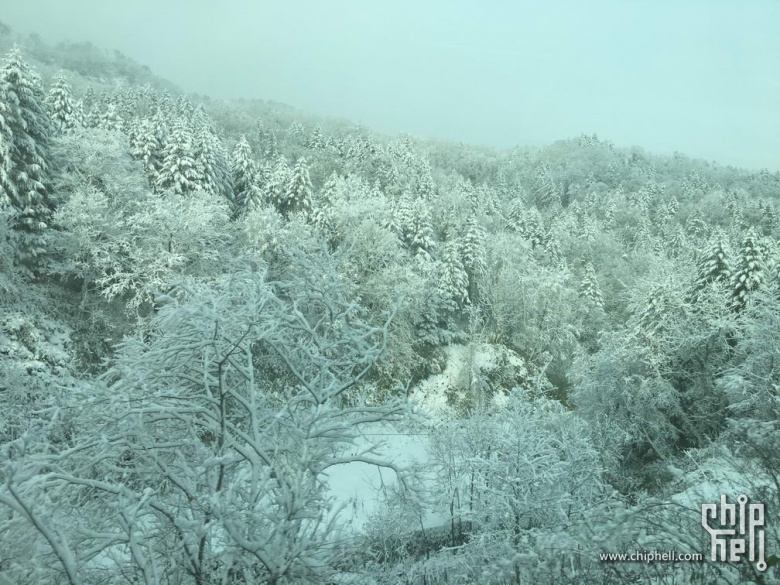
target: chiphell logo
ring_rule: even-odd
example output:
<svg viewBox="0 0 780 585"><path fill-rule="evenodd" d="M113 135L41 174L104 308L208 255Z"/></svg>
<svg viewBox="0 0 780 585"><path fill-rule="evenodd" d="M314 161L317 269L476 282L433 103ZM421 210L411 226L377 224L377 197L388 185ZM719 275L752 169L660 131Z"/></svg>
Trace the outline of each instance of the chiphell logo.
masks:
<svg viewBox="0 0 780 585"><path fill-rule="evenodd" d="M765 535L764 531L765 519L764 504L748 503L749 498L745 495L738 495L736 504L727 502L727 495L721 495L720 504L702 504L702 526L711 535L711 561L739 562L747 552L750 563L755 563L756 570L763 572L768 567L765 558Z"/></svg>

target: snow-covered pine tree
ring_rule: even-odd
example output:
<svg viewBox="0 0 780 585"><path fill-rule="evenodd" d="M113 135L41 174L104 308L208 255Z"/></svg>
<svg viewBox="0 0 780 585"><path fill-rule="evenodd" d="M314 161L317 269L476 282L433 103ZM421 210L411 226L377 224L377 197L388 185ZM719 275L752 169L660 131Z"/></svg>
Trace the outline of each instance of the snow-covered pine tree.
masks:
<svg viewBox="0 0 780 585"><path fill-rule="evenodd" d="M272 205L280 212L284 208L286 200L286 190L292 172L283 154L278 159L269 175L262 186L263 203Z"/></svg>
<svg viewBox="0 0 780 585"><path fill-rule="evenodd" d="M758 289L766 281L765 250L755 229L750 229L745 236L742 243L737 263L731 278L732 305L735 310L740 311L746 306L751 293Z"/></svg>
<svg viewBox="0 0 780 585"><path fill-rule="evenodd" d="M702 251L697 261L697 276L690 297L693 302L697 302L702 291L712 284L728 285L732 276L731 266L726 235L721 231L717 231L706 246Z"/></svg>
<svg viewBox="0 0 780 585"><path fill-rule="evenodd" d="M405 247L415 256L419 253L429 254L434 246L432 222L428 205L424 200L415 197L407 191L399 198L394 207L392 217L392 227Z"/></svg>
<svg viewBox="0 0 780 585"><path fill-rule="evenodd" d="M709 228L706 222L698 213L695 212L690 215L686 221L685 228L686 232L693 238L697 240L702 238L709 232Z"/></svg>
<svg viewBox="0 0 780 585"><path fill-rule="evenodd" d="M318 228L328 239L332 244L336 238L336 230L333 212L333 207L336 191L340 182L340 179L335 170L326 181L320 193L310 220L312 224Z"/></svg>
<svg viewBox="0 0 780 585"><path fill-rule="evenodd" d="M544 240L544 228L542 218L538 210L534 207L529 208L520 201L516 200L510 212L509 218L512 229L525 238L531 241L533 246L541 244Z"/></svg>
<svg viewBox="0 0 780 585"><path fill-rule="evenodd" d="M196 163L202 175L202 189L219 197L230 199L232 191L232 177L226 153L221 141L212 128L202 123L197 132L196 139Z"/></svg>
<svg viewBox="0 0 780 585"><path fill-rule="evenodd" d="M106 96L104 91L100 95L96 95L92 86L89 86L84 96L85 118L85 126L89 128L97 128L102 111L106 104Z"/></svg>
<svg viewBox="0 0 780 585"><path fill-rule="evenodd" d="M302 157L296 162L286 186L285 195L285 200L280 210L281 214L285 216L296 213L300 214L308 218L312 212L313 186L310 178L308 164L305 158Z"/></svg>
<svg viewBox="0 0 780 585"><path fill-rule="evenodd" d="M155 131L153 121L147 118L140 119L136 118L132 124L131 137L131 156L136 160L141 162L151 185L156 185L162 163L162 146Z"/></svg>
<svg viewBox="0 0 780 585"><path fill-rule="evenodd" d="M454 312L463 306L468 300L468 293L469 279L460 256L460 246L459 241L455 240L446 243L444 247L441 262L441 274L438 287L441 296L444 300L446 304L446 308Z"/></svg>
<svg viewBox="0 0 780 585"><path fill-rule="evenodd" d="M532 246L537 247L540 243L545 254L551 263L558 264L562 261L562 255L559 242L555 234L549 232L545 232L542 239L538 244L532 239Z"/></svg>
<svg viewBox="0 0 780 585"><path fill-rule="evenodd" d="M730 229L732 236L736 236L742 232L747 205L744 191L740 190L733 190L726 193L724 204L730 216Z"/></svg>
<svg viewBox="0 0 780 585"><path fill-rule="evenodd" d="M658 200L660 193L658 186L654 181L652 181L645 185L638 190L628 194L627 198L630 203L637 211L641 215L649 215L649 211L653 203Z"/></svg>
<svg viewBox="0 0 780 585"><path fill-rule="evenodd" d="M682 180L681 184L683 197L687 200L696 200L709 190L709 186L706 180L697 172L693 172Z"/></svg>
<svg viewBox="0 0 780 585"><path fill-rule="evenodd" d="M435 183L433 179L431 166L427 159L420 158L416 158L414 163L415 185L415 190L419 198L428 201L433 195L435 191Z"/></svg>
<svg viewBox="0 0 780 585"><path fill-rule="evenodd" d="M413 209L413 198L408 191L402 194L400 198L395 201L393 208L391 223L392 230L396 233L403 244L408 247L411 243L412 239Z"/></svg>
<svg viewBox="0 0 780 585"><path fill-rule="evenodd" d="M268 160L276 160L280 154L277 137L274 131L266 128L261 119L259 117L255 125L254 138L259 148L258 156Z"/></svg>
<svg viewBox="0 0 780 585"><path fill-rule="evenodd" d="M89 85L84 92L81 100L84 110L85 118L88 113L93 107L95 103L95 95L93 86Z"/></svg>
<svg viewBox="0 0 780 585"><path fill-rule="evenodd" d="M524 217L525 217L526 205L521 198L515 198L510 202L508 211L506 215L506 228L512 231L518 231Z"/></svg>
<svg viewBox="0 0 780 585"><path fill-rule="evenodd" d="M715 282L728 283L731 276L731 271L727 246L727 238L722 232L718 232L712 239L709 245L704 251L700 260L697 273L697 285L702 286L711 282Z"/></svg>
<svg viewBox="0 0 780 585"><path fill-rule="evenodd" d="M192 118L195 111L195 107L186 95L181 95L175 100L174 110L176 117L183 119L188 119Z"/></svg>
<svg viewBox="0 0 780 585"><path fill-rule="evenodd" d="M602 294L598 282L594 267L592 262L588 261L585 265L585 269L581 285L581 296L587 300L591 305L602 311L604 307Z"/></svg>
<svg viewBox="0 0 780 585"><path fill-rule="evenodd" d="M46 101L49 106L52 122L54 132L60 133L64 133L84 126L84 116L79 103L74 98L70 87L63 73L59 72L53 79L53 83L47 96Z"/></svg>
<svg viewBox="0 0 780 585"><path fill-rule="evenodd" d="M550 168L547 163L543 163L538 168L534 180L532 193L533 195L533 202L539 209L544 208L561 202L561 195L559 187L554 182Z"/></svg>
<svg viewBox="0 0 780 585"><path fill-rule="evenodd" d="M97 127L104 130L122 132L124 129L124 123L119 113L117 106L114 102L109 102L103 111L98 115L97 122Z"/></svg>
<svg viewBox="0 0 780 585"><path fill-rule="evenodd" d="M19 244L17 261L31 263L45 252L43 232L49 221L51 210L46 187L48 165L47 161L51 121L45 105L45 97L39 76L24 60L19 50L15 47L6 57L0 69L0 158L0 203L10 204L18 213L11 227L23 234Z"/></svg>
<svg viewBox="0 0 780 585"><path fill-rule="evenodd" d="M464 236L461 241L461 251L464 269L466 270L469 279L468 288L468 296L471 303L476 304L478 300L480 284L486 273L487 269L485 254L485 243L486 235L484 229L475 215L472 215L467 222Z"/></svg>
<svg viewBox="0 0 780 585"><path fill-rule="evenodd" d="M668 240L668 247L671 257L675 258L681 254L687 249L688 243L688 238L683 228L679 225L676 224Z"/></svg>
<svg viewBox="0 0 780 585"><path fill-rule="evenodd" d="M258 168L253 158L251 147L243 134L235 147L231 157L230 168L233 180L233 188L232 205L234 218L243 217L248 211L259 203L260 193L257 181Z"/></svg>
<svg viewBox="0 0 780 585"><path fill-rule="evenodd" d="M615 216L617 211L617 206L616 202L614 198L610 198L604 207L604 216L603 221L605 229L613 229L616 225L616 220Z"/></svg>
<svg viewBox="0 0 780 585"><path fill-rule="evenodd" d="M323 134L322 130L320 126L316 126L312 132L308 140L307 145L310 149L321 150L325 148L325 138Z"/></svg>
<svg viewBox="0 0 780 585"><path fill-rule="evenodd" d="M427 255L433 251L435 245L432 220L430 208L427 202L420 198L416 198L413 203L412 211L411 238L410 245L413 253Z"/></svg>
<svg viewBox="0 0 780 585"><path fill-rule="evenodd" d="M641 311L638 316L638 330L646 336L651 338L663 330L664 317L669 303L669 301L665 285L659 284L652 288Z"/></svg>
<svg viewBox="0 0 780 585"><path fill-rule="evenodd" d="M679 203L676 197L672 196L668 201L666 205L667 213L669 218L674 217L678 213L679 209Z"/></svg>
<svg viewBox="0 0 780 585"><path fill-rule="evenodd" d="M655 224L660 227L663 227L673 219L677 212L679 204L677 202L673 197L672 200L667 202L661 201L656 202L654 209L653 218Z"/></svg>
<svg viewBox="0 0 780 585"><path fill-rule="evenodd" d="M777 214L771 201L766 201L763 206L761 218L762 226L766 235L771 235L778 226L778 221Z"/></svg>
<svg viewBox="0 0 780 585"><path fill-rule="evenodd" d="M173 129L163 150L162 162L159 174L156 181L156 189L161 192L169 189L178 194L185 194L192 193L200 187L203 181L195 156L195 148L190 130L182 119L178 119L174 124Z"/></svg>
<svg viewBox="0 0 780 585"><path fill-rule="evenodd" d="M288 134L292 137L299 139L306 135L306 130L304 126L298 121L293 121L288 129Z"/></svg>
<svg viewBox="0 0 780 585"><path fill-rule="evenodd" d="M493 215L497 213L499 208L499 199L497 190L486 183L483 183L476 188L478 202L480 200L480 210L489 215Z"/></svg>

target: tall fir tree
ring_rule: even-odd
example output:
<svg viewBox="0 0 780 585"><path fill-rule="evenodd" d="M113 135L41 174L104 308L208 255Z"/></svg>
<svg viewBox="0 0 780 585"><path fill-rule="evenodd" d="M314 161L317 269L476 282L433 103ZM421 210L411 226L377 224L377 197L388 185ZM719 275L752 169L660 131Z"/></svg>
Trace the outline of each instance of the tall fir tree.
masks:
<svg viewBox="0 0 780 585"><path fill-rule="evenodd" d="M771 201L766 201L761 211L761 224L765 235L771 235L778 226L778 218L774 206Z"/></svg>
<svg viewBox="0 0 780 585"><path fill-rule="evenodd" d="M52 121L52 128L54 132L62 134L84 126L84 117L80 103L75 100L70 87L63 73L58 73L53 79L53 83L47 96L46 101L49 107Z"/></svg>
<svg viewBox="0 0 780 585"><path fill-rule="evenodd" d="M196 146L195 161L201 175L201 186L203 190L216 196L231 199L232 189L232 177L227 156L221 141L214 131L203 122L196 133Z"/></svg>
<svg viewBox="0 0 780 585"><path fill-rule="evenodd" d="M602 293L601 292L593 263L589 260L585 265L584 273L581 285L581 296L587 300L595 309L603 310L604 306Z"/></svg>
<svg viewBox="0 0 780 585"><path fill-rule="evenodd" d="M254 139L259 148L258 155L267 160L277 160L280 154L277 137L274 131L266 128L261 119L258 119L255 124Z"/></svg>
<svg viewBox="0 0 780 585"><path fill-rule="evenodd" d="M17 214L12 226L21 236L17 251L17 261L32 264L45 253L45 231L50 219L51 207L46 186L48 179L48 149L51 130L51 120L45 104L45 98L40 79L36 72L27 65L18 49L14 48L6 57L0 69L0 169L0 198L16 210Z"/></svg>
<svg viewBox="0 0 780 585"><path fill-rule="evenodd" d="M554 182L549 164L543 163L538 168L534 180L532 194L533 192L533 202L539 209L544 208L561 202L561 195L559 187Z"/></svg>
<svg viewBox="0 0 780 585"><path fill-rule="evenodd" d="M183 120L179 119L175 123L163 152L161 168L156 181L156 189L161 192L169 189L178 194L189 194L201 187L203 179L195 157L196 153L191 132Z"/></svg>
<svg viewBox="0 0 780 585"><path fill-rule="evenodd" d="M658 284L652 288L643 306L637 315L638 319L638 323L637 332L643 334L646 339L654 337L664 330L665 316L668 310L669 304L669 295L666 287L662 284Z"/></svg>
<svg viewBox="0 0 780 585"><path fill-rule="evenodd" d="M233 188L232 205L234 217L241 217L254 207L260 203L260 193L257 181L258 169L252 155L251 146L243 134L232 152L230 167L233 181Z"/></svg>
<svg viewBox="0 0 780 585"><path fill-rule="evenodd" d="M688 247L688 238L683 228L679 225L675 225L670 236L668 237L667 246L670 257L675 258L681 255Z"/></svg>
<svg viewBox="0 0 780 585"><path fill-rule="evenodd" d="M317 150L321 150L325 148L326 142L322 130L320 126L316 126L310 136L307 144L309 148Z"/></svg>
<svg viewBox="0 0 780 585"><path fill-rule="evenodd" d="M296 163L289 178L285 191L285 199L280 211L285 216L295 213L300 214L307 218L312 214L313 185L310 178L308 164L305 158L301 157Z"/></svg>
<svg viewBox="0 0 780 585"><path fill-rule="evenodd" d="M125 125L123 120L120 114L116 103L111 100L97 117L97 127L104 130L120 132L124 131Z"/></svg>
<svg viewBox="0 0 780 585"><path fill-rule="evenodd" d="M710 230L710 229L706 222L698 213L695 212L690 215L686 221L685 227L686 233L696 240L703 238Z"/></svg>
<svg viewBox="0 0 780 585"><path fill-rule="evenodd" d="M262 186L263 202L274 206L280 212L284 208L286 200L286 189L292 172L285 157L281 154L278 158L272 169L265 179Z"/></svg>
<svg viewBox="0 0 780 585"><path fill-rule="evenodd" d="M701 255L698 265L696 285L702 287L712 282L721 283L728 283L732 274L725 234L721 233L716 233L707 247Z"/></svg>
<svg viewBox="0 0 780 585"><path fill-rule="evenodd" d="M759 289L766 279L765 250L756 231L752 228L745 236L742 243L737 264L731 277L732 305L735 310L740 311L747 305L751 293Z"/></svg>
<svg viewBox="0 0 780 585"><path fill-rule="evenodd" d="M475 215L472 215L467 222L464 236L461 241L461 246L462 262L468 276L468 296L471 303L476 304L479 299L479 288L486 273L487 269L485 254L485 244L486 234L484 229Z"/></svg>
<svg viewBox="0 0 780 585"><path fill-rule="evenodd" d="M132 124L132 128L130 140L131 144L131 156L136 160L141 162L151 185L156 185L162 163L162 146L155 130L152 120L147 118L137 119Z"/></svg>
<svg viewBox="0 0 780 585"><path fill-rule="evenodd" d="M420 254L429 255L434 246L432 222L430 215L430 210L426 202L418 197L414 197L408 190L399 199L394 206L392 218L392 227L405 247L414 255Z"/></svg>
<svg viewBox="0 0 780 585"><path fill-rule="evenodd" d="M444 300L446 308L454 312L463 306L468 300L468 291L469 279L460 256L460 243L455 240L445 243L441 260L441 273L438 286L439 293Z"/></svg>

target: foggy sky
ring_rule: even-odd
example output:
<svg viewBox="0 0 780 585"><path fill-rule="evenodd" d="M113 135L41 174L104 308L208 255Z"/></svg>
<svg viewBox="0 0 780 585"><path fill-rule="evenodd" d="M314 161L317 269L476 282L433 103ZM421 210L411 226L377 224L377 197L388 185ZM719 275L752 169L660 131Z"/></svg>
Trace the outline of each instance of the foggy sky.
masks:
<svg viewBox="0 0 780 585"><path fill-rule="evenodd" d="M640 145L650 152L667 155L676 150L694 157L753 168L780 170L780 3L776 0L589 0L585 1L443 0L2 0L0 19L21 33L38 32L45 42L84 41L123 53L187 90L220 98L246 97L284 102L314 114L344 117L389 134L401 132L497 147L544 143L594 132L620 146Z"/></svg>

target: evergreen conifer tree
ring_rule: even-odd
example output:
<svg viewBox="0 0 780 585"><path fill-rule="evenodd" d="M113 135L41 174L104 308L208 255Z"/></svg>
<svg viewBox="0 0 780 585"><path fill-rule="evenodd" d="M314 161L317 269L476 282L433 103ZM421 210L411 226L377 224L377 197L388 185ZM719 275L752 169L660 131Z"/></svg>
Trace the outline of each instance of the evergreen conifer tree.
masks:
<svg viewBox="0 0 780 585"><path fill-rule="evenodd" d="M761 221L766 235L770 235L778 226L778 221L777 214L771 201L766 201L762 211L762 216Z"/></svg>
<svg viewBox="0 0 780 585"><path fill-rule="evenodd" d="M543 208L561 202L561 194L559 189L553 179L549 165L545 163L538 168L534 181L533 190L534 202L538 208Z"/></svg>
<svg viewBox="0 0 780 585"><path fill-rule="evenodd" d="M766 281L765 250L755 229L750 229L743 240L737 264L731 278L732 301L734 310L742 310L746 305L752 292L758 289Z"/></svg>
<svg viewBox="0 0 780 585"><path fill-rule="evenodd" d="M446 304L446 308L452 311L456 311L466 303L468 299L468 293L469 279L460 257L460 244L456 241L451 241L444 245L443 254L441 260L442 270L439 282L439 292Z"/></svg>
<svg viewBox="0 0 780 585"><path fill-rule="evenodd" d="M394 206L392 223L394 230L403 244L412 254L417 255L418 253L429 254L434 247L432 221L427 203L421 199L413 197L410 192L405 192Z"/></svg>
<svg viewBox="0 0 780 585"><path fill-rule="evenodd" d="M264 182L262 189L264 203L273 205L281 214L286 205L287 186L292 172L287 162L286 158L282 155L278 159L276 163Z"/></svg>
<svg viewBox="0 0 780 585"><path fill-rule="evenodd" d="M308 142L308 147L313 149L320 150L324 149L326 144L324 135L320 126L316 126L310 136Z"/></svg>
<svg viewBox="0 0 780 585"><path fill-rule="evenodd" d="M313 186L310 178L308 165L306 160L302 157L296 162L286 186L285 196L285 200L280 211L283 215L288 215L294 213L299 213L308 218L312 212Z"/></svg>
<svg viewBox="0 0 780 585"><path fill-rule="evenodd" d="M161 168L156 181L156 187L158 191L172 190L178 194L187 194L193 192L201 186L203 180L195 158L196 154L192 136L186 125L181 119L175 123L163 152Z"/></svg>
<svg viewBox="0 0 780 585"><path fill-rule="evenodd" d="M258 168L252 156L251 146L243 135L235 147L232 154L230 166L233 182L233 193L232 202L234 217L241 217L259 203L260 192L257 183Z"/></svg>
<svg viewBox="0 0 780 585"><path fill-rule="evenodd" d="M98 116L97 121L97 127L104 130L111 131L118 131L120 132L124 130L124 123L120 115L116 104L110 101Z"/></svg>
<svg viewBox="0 0 780 585"><path fill-rule="evenodd" d="M671 257L677 257L687 249L688 243L688 239L684 230L680 225L676 225L668 241L668 246Z"/></svg>
<svg viewBox="0 0 780 585"><path fill-rule="evenodd" d="M581 296L583 297L597 309L603 310L603 297L598 282L594 267L591 261L588 261L585 266L584 274L581 286Z"/></svg>
<svg viewBox="0 0 780 585"><path fill-rule="evenodd" d="M604 208L604 227L607 229L613 229L616 225L616 220L615 216L617 211L617 207L616 203L614 199L610 199L607 203Z"/></svg>
<svg viewBox="0 0 780 585"><path fill-rule="evenodd" d="M61 72L54 77L52 86L47 96L46 101L50 109L51 118L54 132L60 133L64 133L84 126L84 117L79 103L73 97L70 86Z"/></svg>
<svg viewBox="0 0 780 585"><path fill-rule="evenodd" d="M663 330L664 316L667 310L669 302L667 291L663 285L656 285L650 292L642 309L638 316L638 326L639 332L643 333L646 337L652 338Z"/></svg>
<svg viewBox="0 0 780 585"><path fill-rule="evenodd" d="M210 127L203 123L197 131L196 150L196 163L200 171L202 178L201 186L204 191L230 200L232 191L232 177L228 160L223 146L219 138Z"/></svg>
<svg viewBox="0 0 780 585"><path fill-rule="evenodd" d="M486 236L485 231L475 215L472 215L467 222L465 234L462 239L462 251L463 266L467 273L469 281L468 286L468 296L471 303L476 304L478 300L479 288L480 283L487 270L484 245Z"/></svg>
<svg viewBox="0 0 780 585"><path fill-rule="evenodd" d="M687 233L693 238L697 240L705 236L709 231L706 221L697 213L693 213L686 221L685 228Z"/></svg>
<svg viewBox="0 0 780 585"><path fill-rule="evenodd" d="M697 283L700 287L712 282L716 282L727 283L731 276L731 271L727 248L725 234L719 233L714 237L709 245L702 255L698 268Z"/></svg>
<svg viewBox="0 0 780 585"><path fill-rule="evenodd" d="M20 244L17 261L32 263L45 252L44 230L49 222L51 210L46 186L48 165L48 148L51 129L51 121L45 105L44 93L37 73L27 65L18 49L14 48L7 56L0 69L0 199L18 212L12 227L23 234Z"/></svg>
<svg viewBox="0 0 780 585"><path fill-rule="evenodd" d="M141 162L151 185L156 185L162 163L162 146L154 128L153 121L147 118L135 120L132 125L131 138L131 156L136 160Z"/></svg>

